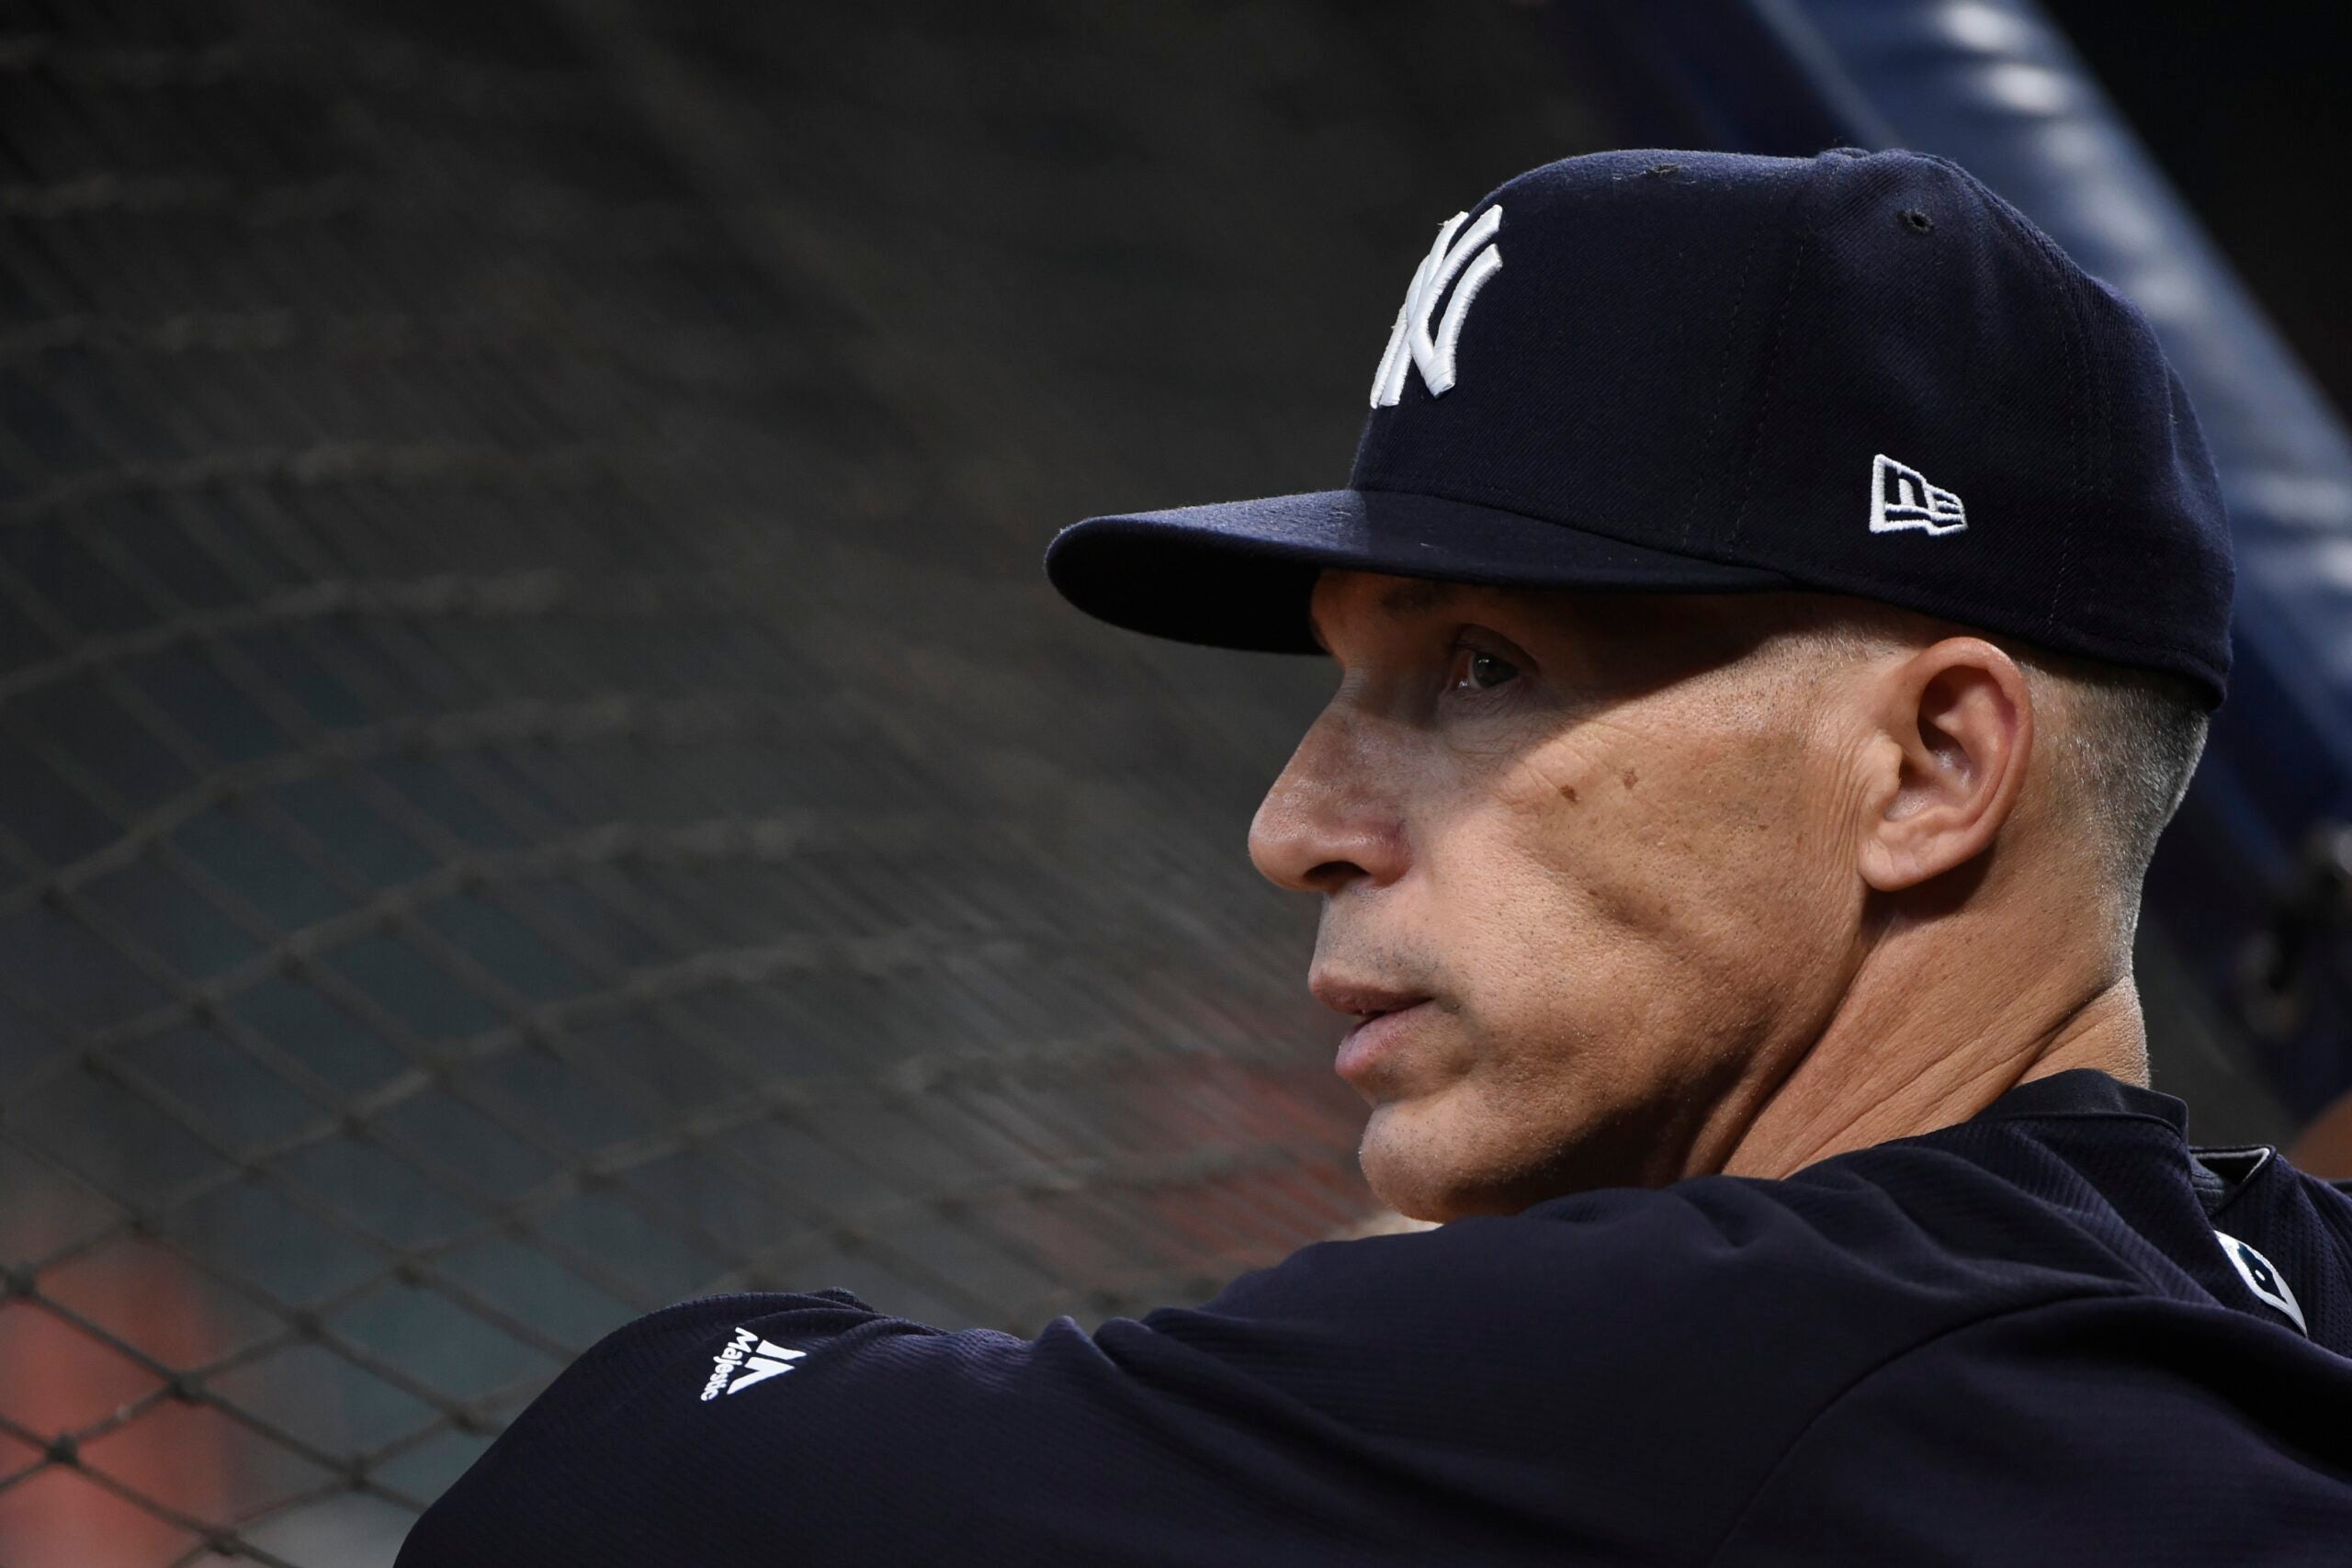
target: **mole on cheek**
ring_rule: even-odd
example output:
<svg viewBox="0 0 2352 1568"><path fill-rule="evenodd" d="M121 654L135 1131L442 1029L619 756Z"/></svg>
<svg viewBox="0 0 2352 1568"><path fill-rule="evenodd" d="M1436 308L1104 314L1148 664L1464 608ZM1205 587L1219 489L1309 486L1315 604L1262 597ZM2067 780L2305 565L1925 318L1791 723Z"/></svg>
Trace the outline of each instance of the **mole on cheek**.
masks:
<svg viewBox="0 0 2352 1568"><path fill-rule="evenodd" d="M1623 787L1629 792L1633 790L1636 784L1638 775L1634 769L1629 767L1623 771L1621 777Z"/></svg>
<svg viewBox="0 0 2352 1568"><path fill-rule="evenodd" d="M1563 784L1559 786L1559 795L1570 804L1577 804L1579 799L1578 792L1573 784Z"/></svg>

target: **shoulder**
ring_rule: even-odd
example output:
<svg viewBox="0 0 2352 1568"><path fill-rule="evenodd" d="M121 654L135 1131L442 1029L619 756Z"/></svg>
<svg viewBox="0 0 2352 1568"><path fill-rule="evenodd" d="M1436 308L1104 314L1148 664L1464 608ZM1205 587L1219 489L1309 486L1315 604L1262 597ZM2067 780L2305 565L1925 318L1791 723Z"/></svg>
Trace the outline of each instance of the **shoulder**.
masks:
<svg viewBox="0 0 2352 1568"><path fill-rule="evenodd" d="M1598 1191L1420 1233L1314 1244L1237 1280L1205 1304L1110 1320L1091 1335L1063 1317L1030 1339L994 1330L945 1331L874 1312L844 1292L711 1298L669 1309L616 1332L566 1371L425 1518L403 1563L633 1562L639 1542L714 1528L711 1498L760 1495L766 1506L721 1517L743 1549L709 1561L829 1560L857 1549L899 1561L945 1560L978 1531L1020 1561L1202 1560L1207 1539L1264 1542L1263 1561L1428 1560L1440 1540L1466 1557L1576 1540L1607 1561L1701 1561L1810 1425L1873 1370L1961 1324L2086 1287L2075 1274L1986 1269L1980 1256L1994 1232L1956 1237L1939 1214L2005 1202L1992 1188L1913 1203L1899 1175L1850 1171L1781 1183L1712 1178L1661 1190ZM1029 1506L1040 1472L1062 1478L1051 1506Z"/></svg>
<svg viewBox="0 0 2352 1568"><path fill-rule="evenodd" d="M1795 1342L1817 1346L1821 1329L1836 1325L1857 1354L1894 1349L1973 1318L2076 1295L2129 1292L2141 1285L2114 1236L2129 1229L2087 1183L2067 1184L2046 1171L2023 1179L1925 1138L1859 1151L1779 1180L1705 1176L1654 1190L1608 1189L1552 1200L1510 1216L1471 1216L1430 1230L1312 1244L1273 1267L1240 1276L1203 1310L1259 1319L1335 1320L1417 1333L1474 1319L1488 1332L1535 1331L1573 1320L1587 1336L1605 1335L1628 1347L1680 1344L1694 1358Z"/></svg>
<svg viewBox="0 0 2352 1568"><path fill-rule="evenodd" d="M1362 1430L1442 1430L1474 1409L1498 1448L1604 1472L1664 1463L1673 1474L1753 1478L1815 1415L1878 1367L1965 1325L2073 1296L2126 1293L2133 1288L2111 1253L2004 1182L1908 1151L1783 1181L1705 1177L1658 1190L1604 1190L1548 1201L1514 1215L1464 1218L1430 1231L1312 1244L1272 1268L1243 1275L1200 1309L1161 1309L1142 1320L1157 1354L1185 1347L1229 1363L1240 1359L1293 1395ZM1101 1331L1114 1353L1135 1324Z"/></svg>
<svg viewBox="0 0 2352 1568"><path fill-rule="evenodd" d="M2036 1185L1930 1141L1860 1151L1779 1181L1710 1176L1656 1190L1611 1189L1555 1200L1510 1216L1467 1217L1428 1231L1311 1244L1272 1268L1243 1275L1200 1309L1168 1309L1101 1331L1107 1351L1148 1328L1155 1354L1188 1348L1254 1375L1356 1430L1576 1476L1594 1516L1607 1512L1609 1494L1639 1496L1654 1477L1670 1477L1686 1523L1723 1518L1821 1416L1883 1370L1943 1343L1965 1348L1970 1329L2070 1302L2132 1300L2147 1289L2097 1193L2042 1172Z"/></svg>
<svg viewBox="0 0 2352 1568"><path fill-rule="evenodd" d="M2352 1495L2342 1481L2352 1462L2352 1438L2333 1416L2352 1394L2352 1363L2313 1353L2301 1337L2248 1314L2132 1295L2062 1299L1967 1323L1877 1367L1810 1421L1736 1517L1710 1564L1850 1564L2008 1562L2247 1562L2335 1564L2352 1521Z"/></svg>

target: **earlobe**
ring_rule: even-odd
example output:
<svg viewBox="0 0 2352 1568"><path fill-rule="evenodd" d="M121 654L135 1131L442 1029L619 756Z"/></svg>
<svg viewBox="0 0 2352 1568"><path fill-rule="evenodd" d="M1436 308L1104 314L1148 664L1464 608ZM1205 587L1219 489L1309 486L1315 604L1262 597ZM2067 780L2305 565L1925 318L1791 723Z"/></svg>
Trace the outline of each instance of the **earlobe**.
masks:
<svg viewBox="0 0 2352 1568"><path fill-rule="evenodd" d="M1977 637L1952 637L1922 650L1888 676L1880 710L1883 743L1873 749L1894 773L1880 779L1859 848L1858 869L1871 888L1891 894L1926 883L1985 853L2021 795L2032 739L2031 704L2023 672L2007 654Z"/></svg>

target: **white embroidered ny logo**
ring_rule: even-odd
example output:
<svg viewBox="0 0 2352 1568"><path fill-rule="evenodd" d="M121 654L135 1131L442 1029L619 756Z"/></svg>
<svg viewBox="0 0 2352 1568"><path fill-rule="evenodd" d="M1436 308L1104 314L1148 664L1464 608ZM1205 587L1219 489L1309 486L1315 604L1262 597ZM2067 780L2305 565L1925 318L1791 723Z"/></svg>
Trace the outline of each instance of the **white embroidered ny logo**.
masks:
<svg viewBox="0 0 2352 1568"><path fill-rule="evenodd" d="M1498 246L1490 244L1503 216L1499 205L1489 208L1455 244L1454 235L1468 216L1464 210L1443 224L1432 247L1417 268L1376 373L1370 401L1372 407L1394 406L1401 400L1408 365L1417 366L1430 396L1443 395L1455 381L1455 347L1470 302L1481 287L1502 265ZM1430 318L1457 274L1462 274L1433 338Z"/></svg>

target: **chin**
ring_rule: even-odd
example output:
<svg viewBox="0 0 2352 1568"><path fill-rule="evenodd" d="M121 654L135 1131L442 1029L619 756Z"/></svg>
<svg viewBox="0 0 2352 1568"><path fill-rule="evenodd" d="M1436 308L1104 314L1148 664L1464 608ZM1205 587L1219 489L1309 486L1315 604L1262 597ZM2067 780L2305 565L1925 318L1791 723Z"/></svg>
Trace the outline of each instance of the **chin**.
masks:
<svg viewBox="0 0 2352 1568"><path fill-rule="evenodd" d="M1393 1211L1409 1218L1438 1224L1473 1215L1511 1215L1547 1200L1601 1187L1643 1184L1640 1171L1609 1138L1567 1137L1560 1147L1526 1145L1498 1125L1482 1123L1442 1095L1382 1102L1374 1109L1359 1141L1358 1165L1374 1193Z"/></svg>
<svg viewBox="0 0 2352 1568"><path fill-rule="evenodd" d="M1440 1224L1471 1213L1510 1212L1482 1199L1475 1184L1467 1180L1456 1142L1432 1124L1425 1109L1410 1101L1385 1101L1373 1110L1359 1145L1359 1167L1374 1194L1393 1211L1408 1218Z"/></svg>

